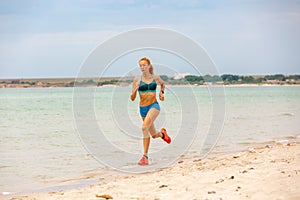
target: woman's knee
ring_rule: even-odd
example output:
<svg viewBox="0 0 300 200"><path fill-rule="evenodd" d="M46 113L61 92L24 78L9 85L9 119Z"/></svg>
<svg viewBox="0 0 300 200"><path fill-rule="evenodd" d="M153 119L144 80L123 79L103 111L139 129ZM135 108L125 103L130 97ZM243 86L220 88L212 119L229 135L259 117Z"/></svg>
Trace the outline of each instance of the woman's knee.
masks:
<svg viewBox="0 0 300 200"><path fill-rule="evenodd" d="M142 132L149 131L150 126L148 125L144 125L143 123L142 127L142 131L144 131Z"/></svg>

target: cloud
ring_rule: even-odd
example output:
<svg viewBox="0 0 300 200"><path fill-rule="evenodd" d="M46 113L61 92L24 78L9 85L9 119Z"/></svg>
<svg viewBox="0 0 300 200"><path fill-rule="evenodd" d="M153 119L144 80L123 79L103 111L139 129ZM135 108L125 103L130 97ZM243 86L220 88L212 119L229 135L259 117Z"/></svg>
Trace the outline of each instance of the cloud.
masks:
<svg viewBox="0 0 300 200"><path fill-rule="evenodd" d="M0 62L1 76L4 69L12 75L16 68L29 69L34 72L54 74L54 66L62 66L71 73L75 72L89 52L104 40L124 31L140 27L151 26L174 29L186 34L204 46L218 65L221 72L252 73L261 73L277 71L294 73L300 62L298 54L300 50L300 1L258 0L246 0L242 2L233 0L222 2L203 0L195 0L184 2L177 0L172 1L164 0L159 1L115 0L111 1L107 0L100 1L93 0L89 1L53 1L49 2L31 1L15 5L15 1L0 1Z"/></svg>
<svg viewBox="0 0 300 200"><path fill-rule="evenodd" d="M30 72L33 74L39 73L45 76L49 75L50 76L54 74L58 75L59 73L52 69L60 69L61 73L65 75L65 71L70 73L70 76L75 74L83 61L93 49L98 44L118 33L115 31L108 31L97 31L75 32L61 32L47 33L28 35L21 37L17 41L12 41L8 44L0 46L0 62L1 76L12 77L15 72L20 70Z"/></svg>

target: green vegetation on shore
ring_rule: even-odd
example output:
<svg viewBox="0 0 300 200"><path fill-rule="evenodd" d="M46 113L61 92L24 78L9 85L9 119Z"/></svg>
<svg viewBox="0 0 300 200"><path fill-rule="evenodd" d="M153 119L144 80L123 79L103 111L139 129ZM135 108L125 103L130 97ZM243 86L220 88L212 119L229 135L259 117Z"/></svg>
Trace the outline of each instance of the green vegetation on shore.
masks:
<svg viewBox="0 0 300 200"><path fill-rule="evenodd" d="M222 84L226 85L237 84L280 84L278 85L287 84L300 84L300 75L290 75L286 76L282 74L269 75L263 76L248 76L238 75L228 74L224 74L220 76L214 75L215 76L208 75L202 76L188 75L183 78L179 79L170 78L166 76L162 76L162 78L166 83L173 84L195 84L199 85L208 84Z"/></svg>
<svg viewBox="0 0 300 200"><path fill-rule="evenodd" d="M232 84L299 84L300 82L300 75L289 75L287 76L280 74L261 76L248 76L238 75L228 74L224 74L220 76L210 76L212 75L199 76L189 75L182 79L178 80L181 81L187 82L191 84L197 84L201 85L206 84L223 84L227 85ZM172 78L171 81L172 83Z"/></svg>
<svg viewBox="0 0 300 200"><path fill-rule="evenodd" d="M228 74L224 74L220 76L215 75L213 76L209 75L201 76L191 75L187 75L181 78L177 78L171 77L164 75L160 75L166 84L175 85L183 85L187 84L198 85L223 85L246 84L259 84L282 85L300 85L300 75L286 75L280 74L260 76L248 76ZM72 87L77 86L81 87L96 86L98 87L108 85L130 85L132 82L134 77L108 77L104 78L82 78L78 79L72 78L65 78L31 79L14 79L0 80L0 88L14 88L21 87L19 88L36 87Z"/></svg>

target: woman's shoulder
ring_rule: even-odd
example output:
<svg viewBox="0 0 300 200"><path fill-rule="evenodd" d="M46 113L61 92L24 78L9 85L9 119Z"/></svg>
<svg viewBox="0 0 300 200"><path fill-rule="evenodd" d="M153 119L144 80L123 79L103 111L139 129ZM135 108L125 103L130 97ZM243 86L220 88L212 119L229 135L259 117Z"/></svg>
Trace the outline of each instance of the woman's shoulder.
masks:
<svg viewBox="0 0 300 200"><path fill-rule="evenodd" d="M156 80L160 78L160 76L156 74L153 74L154 79L156 79Z"/></svg>
<svg viewBox="0 0 300 200"><path fill-rule="evenodd" d="M140 80L140 76L135 76L133 80L133 82L139 82Z"/></svg>
<svg viewBox="0 0 300 200"><path fill-rule="evenodd" d="M155 74L153 76L156 81L161 81L161 77L159 75Z"/></svg>

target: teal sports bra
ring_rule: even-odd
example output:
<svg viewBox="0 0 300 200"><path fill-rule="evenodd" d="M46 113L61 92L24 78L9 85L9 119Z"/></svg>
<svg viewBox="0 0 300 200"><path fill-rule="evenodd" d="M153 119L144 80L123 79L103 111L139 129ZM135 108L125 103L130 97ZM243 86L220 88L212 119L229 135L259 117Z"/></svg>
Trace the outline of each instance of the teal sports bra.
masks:
<svg viewBox="0 0 300 200"><path fill-rule="evenodd" d="M142 81L142 75L140 78L140 85L138 89L139 93L143 94L149 92L156 92L157 83L155 81L153 75L152 76L153 81L151 83L147 84L146 83Z"/></svg>

